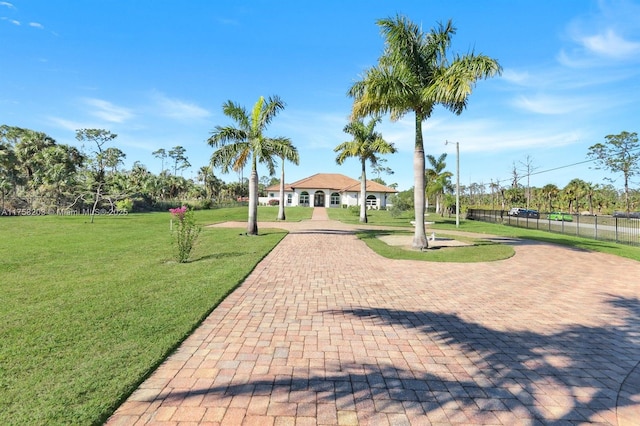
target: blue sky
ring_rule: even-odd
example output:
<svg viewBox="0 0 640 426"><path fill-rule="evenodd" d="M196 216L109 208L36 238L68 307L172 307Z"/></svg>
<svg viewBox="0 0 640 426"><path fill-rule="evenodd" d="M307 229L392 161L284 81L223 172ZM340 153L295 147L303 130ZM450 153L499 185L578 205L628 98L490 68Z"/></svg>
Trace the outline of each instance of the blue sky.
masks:
<svg viewBox="0 0 640 426"><path fill-rule="evenodd" d="M466 109L459 117L439 106L424 125L425 151L435 156L448 152L448 169L455 174L455 148L444 141L460 142L460 184L496 182L509 183L513 167L523 170L528 157L536 174L530 177L532 186L553 183L561 187L576 177L595 183L605 183L605 177L618 178L613 184L621 188L621 178L593 168L593 163L571 165L585 161L589 145L604 141L605 135L640 131L640 1L543 0L395 1L216 1L114 0L109 1L13 0L0 2L0 123L46 132L60 143L76 144L75 129L101 127L119 135L113 145L127 153L126 167L138 160L157 174L161 162L150 154L157 149L182 145L193 167L183 175L192 178L198 168L208 163L212 150L205 142L216 125L232 124L220 108L229 99L250 108L260 96L278 95L288 104L267 129L266 135L290 137L300 151L301 165L286 164L287 183L321 172L335 172L358 178L360 165L354 158L337 167L333 148L350 137L341 130L347 124L352 101L345 93L366 69L376 63L384 45L375 20L401 14L428 29L451 18L458 30L453 39L452 52L464 54L472 50L496 58L504 68L503 76L478 83ZM404 190L412 187L413 117L409 115L395 124L385 119L377 129L399 149L385 164L396 173L380 177ZM220 175L226 182L238 179L236 174Z"/></svg>

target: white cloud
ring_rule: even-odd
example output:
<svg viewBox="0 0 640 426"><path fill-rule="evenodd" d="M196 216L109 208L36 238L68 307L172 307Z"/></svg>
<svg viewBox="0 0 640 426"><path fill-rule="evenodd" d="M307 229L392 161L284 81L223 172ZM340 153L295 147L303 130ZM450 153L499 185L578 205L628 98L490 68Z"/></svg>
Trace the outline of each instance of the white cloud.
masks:
<svg viewBox="0 0 640 426"><path fill-rule="evenodd" d="M512 83L520 85L521 84L526 84L531 78L530 73L526 71L522 72L514 69L504 69L501 78L506 81Z"/></svg>
<svg viewBox="0 0 640 426"><path fill-rule="evenodd" d="M159 92L153 92L152 97L160 111L159 110L160 115L177 120L196 120L205 118L210 116L210 112L207 110L195 104L176 99L170 98Z"/></svg>
<svg viewBox="0 0 640 426"><path fill-rule="evenodd" d="M133 117L135 115L128 109L123 107L119 107L107 101L93 98L84 99L84 103L96 109L89 111L91 115L112 123L121 123Z"/></svg>
<svg viewBox="0 0 640 426"><path fill-rule="evenodd" d="M555 115L566 114L579 109L581 103L579 103L574 100L563 97L558 97L546 95L537 95L533 96L520 96L513 101L513 104L517 107L526 111L546 115Z"/></svg>
<svg viewBox="0 0 640 426"><path fill-rule="evenodd" d="M566 47L559 52L558 59L564 66L577 67L611 66L611 60L637 62L640 55L640 22L637 18L640 13L640 7L633 1L619 0L615 1L601 0L597 4L598 8L591 13L576 17L566 26L566 35L573 45Z"/></svg>
<svg viewBox="0 0 640 426"><path fill-rule="evenodd" d="M11 9L15 9L15 6L12 4L11 3L2 1L1 3L0 1L0 6L4 6Z"/></svg>
<svg viewBox="0 0 640 426"><path fill-rule="evenodd" d="M58 117L48 117L48 121L60 128L74 132L79 129L88 128L98 128L99 126L92 124L82 123Z"/></svg>
<svg viewBox="0 0 640 426"><path fill-rule="evenodd" d="M640 53L640 42L634 42L626 40L615 33L612 29L608 29L606 32L594 35L584 37L577 41L580 43L589 51L597 55L614 58L623 59Z"/></svg>
<svg viewBox="0 0 640 426"><path fill-rule="evenodd" d="M474 119L452 116L443 118L430 118L423 125L423 138L426 151L445 152L455 152L455 147L449 146L445 148L445 141L458 141L465 152L495 152L526 149L530 148L535 149L568 145L574 143L582 137L581 131L567 130L559 125L547 122L542 125L533 124L529 118L526 124L520 123L516 120ZM379 129L387 141L395 143L397 148L405 152L412 152L414 148L415 134L413 119L405 118L395 123L385 122Z"/></svg>
<svg viewBox="0 0 640 426"><path fill-rule="evenodd" d="M32 28L44 29L44 26L42 24L35 22L31 22L30 21L29 26L34 27Z"/></svg>
<svg viewBox="0 0 640 426"><path fill-rule="evenodd" d="M19 26L21 25L20 21L15 20L7 18L8 17L2 17L1 19L13 24Z"/></svg>

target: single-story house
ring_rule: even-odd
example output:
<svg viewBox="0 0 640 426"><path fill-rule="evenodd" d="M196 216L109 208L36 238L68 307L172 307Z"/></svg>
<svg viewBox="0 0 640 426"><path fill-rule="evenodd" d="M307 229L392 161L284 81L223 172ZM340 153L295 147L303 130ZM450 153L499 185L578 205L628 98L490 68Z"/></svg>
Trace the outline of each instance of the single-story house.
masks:
<svg viewBox="0 0 640 426"><path fill-rule="evenodd" d="M337 207L361 205L360 194L360 181L341 174L329 173L319 173L286 185L285 186L285 206ZM387 197L398 192L398 191L373 181L367 180L366 185L366 205L370 208L385 208L387 204ZM271 200L279 200L280 185L273 185L266 188L267 194L267 203Z"/></svg>

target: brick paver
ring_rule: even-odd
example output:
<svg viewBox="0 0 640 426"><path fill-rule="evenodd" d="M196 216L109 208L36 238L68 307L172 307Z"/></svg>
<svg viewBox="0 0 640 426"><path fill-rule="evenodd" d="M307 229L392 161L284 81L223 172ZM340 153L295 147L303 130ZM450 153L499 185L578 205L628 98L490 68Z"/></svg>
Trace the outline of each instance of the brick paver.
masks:
<svg viewBox="0 0 640 426"><path fill-rule="evenodd" d="M500 425L554 423L638 424L640 411L640 262L582 250L525 241L515 241L516 255L508 260L487 263L455 264L389 260L378 256L352 234L349 226L328 221L323 209L315 209L313 221L279 225L292 231L256 268L241 286L223 301L202 324L113 415L107 424L351 425L494 424Z"/></svg>

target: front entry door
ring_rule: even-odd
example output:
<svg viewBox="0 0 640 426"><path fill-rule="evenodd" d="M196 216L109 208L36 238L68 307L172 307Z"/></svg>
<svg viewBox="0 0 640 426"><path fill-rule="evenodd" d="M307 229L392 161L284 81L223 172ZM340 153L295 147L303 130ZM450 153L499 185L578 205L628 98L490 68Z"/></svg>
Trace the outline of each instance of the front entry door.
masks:
<svg viewBox="0 0 640 426"><path fill-rule="evenodd" d="M316 192L314 195L314 207L324 207L325 205L325 196L324 192Z"/></svg>

